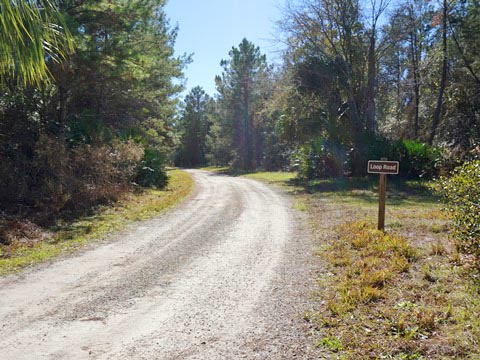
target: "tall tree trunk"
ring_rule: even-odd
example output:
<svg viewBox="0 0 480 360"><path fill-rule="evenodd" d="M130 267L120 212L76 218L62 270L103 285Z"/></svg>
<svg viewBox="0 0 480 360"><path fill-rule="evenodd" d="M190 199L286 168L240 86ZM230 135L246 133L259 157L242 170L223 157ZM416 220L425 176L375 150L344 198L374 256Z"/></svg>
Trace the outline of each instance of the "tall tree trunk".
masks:
<svg viewBox="0 0 480 360"><path fill-rule="evenodd" d="M367 99L368 103L367 108L367 119L366 128L367 132L374 134L376 130L375 98L376 76L376 58L375 54L376 46L376 30L373 26L372 31L370 38L370 43L368 53L368 70L367 93Z"/></svg>
<svg viewBox="0 0 480 360"><path fill-rule="evenodd" d="M400 56L397 50L397 72L396 81L397 85L396 102L396 118L397 124L400 124L401 118L401 107L402 102L401 93L401 79L402 69L400 60Z"/></svg>
<svg viewBox="0 0 480 360"><path fill-rule="evenodd" d="M199 165L199 142L198 135L199 137L198 130L198 118L197 114L194 114L192 119L191 126L192 142L191 147L190 160L191 166L195 167Z"/></svg>
<svg viewBox="0 0 480 360"><path fill-rule="evenodd" d="M451 34L451 38L453 38L455 44L461 56L465 66L474 79L478 87L479 85L480 87L480 79L477 75L472 66L473 61L467 58L467 57L464 50L458 40L455 34L455 32L453 28L451 22L450 24Z"/></svg>
<svg viewBox="0 0 480 360"><path fill-rule="evenodd" d="M446 84L448 65L447 42L447 0L443 0L442 39L442 46L443 60L442 65L441 78L437 102L433 115L432 123L431 132L429 139L429 144L432 145L435 137L436 133L441 117L443 102L443 97Z"/></svg>
<svg viewBox="0 0 480 360"><path fill-rule="evenodd" d="M353 175L360 175L364 169L365 155L363 140L363 128L358 111L358 109L354 93L353 85L349 85L349 91L348 100L350 123L352 133L352 137L354 148L352 162L352 171Z"/></svg>
<svg viewBox="0 0 480 360"><path fill-rule="evenodd" d="M419 133L419 119L420 97L420 87L419 64L419 46L418 42L416 21L412 5L411 4L409 8L410 24L410 59L412 68L413 78L414 104L414 122L413 126L414 132L414 139L418 139Z"/></svg>
<svg viewBox="0 0 480 360"><path fill-rule="evenodd" d="M244 83L244 97L243 120L243 131L244 143L242 167L246 170L251 170L251 165L252 161L250 132L249 109L249 99L250 93L249 84L249 80L248 76L245 76Z"/></svg>
<svg viewBox="0 0 480 360"><path fill-rule="evenodd" d="M420 97L420 90L419 75L418 62L415 66L414 73L414 139L418 139L419 137L419 119Z"/></svg>

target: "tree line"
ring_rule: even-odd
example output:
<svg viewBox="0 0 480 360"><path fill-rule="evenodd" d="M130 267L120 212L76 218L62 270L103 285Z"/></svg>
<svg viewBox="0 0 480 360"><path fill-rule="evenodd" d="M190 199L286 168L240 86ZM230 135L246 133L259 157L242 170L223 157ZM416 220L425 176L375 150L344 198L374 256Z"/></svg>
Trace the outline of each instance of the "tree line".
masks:
<svg viewBox="0 0 480 360"><path fill-rule="evenodd" d="M410 177L431 176L450 169L459 163L479 155L480 126L479 115L479 42L476 33L480 28L479 5L478 1L435 1L409 0L393 3L383 0L364 2L352 0L307 0L287 4L279 27L280 37L285 47L282 66L274 67L268 64L260 49L246 39L230 50L228 59L220 61L224 71L216 79L218 95L213 99L197 87L185 98L185 106L179 120L181 142L176 163L191 166L210 164L233 166L243 170L294 168L307 178L365 174L366 160L384 157L402 161L403 175ZM189 140L196 128L202 129L193 142Z"/></svg>
<svg viewBox="0 0 480 360"><path fill-rule="evenodd" d="M177 29L169 25L164 9L165 0L100 1L84 0L67 0L55 2L4 1L0 2L2 25L10 21L11 27L8 31L0 30L2 40L0 56L10 55L1 59L0 110L0 206L8 212L27 213L31 211L44 215L45 221L53 219L52 215L82 212L98 204L116 200L125 192L143 186L164 186L167 181L165 163L175 144L172 124L176 113L177 95L182 89L175 80L183 77L182 69L189 60L187 56L179 57L174 55L174 45Z"/></svg>
<svg viewBox="0 0 480 360"><path fill-rule="evenodd" d="M477 0L434 1L406 0L391 2L384 0L308 0L287 2L278 29L278 41L283 49L281 65L271 65L258 46L245 39L231 48L220 62L222 70L215 79L217 94L208 94L197 86L179 103L184 68L192 58L173 54L178 29L170 25L164 10L166 0L121 0L2 1L0 5L0 41L0 207L4 211L24 214L33 211L51 220L53 215L83 212L98 204L116 200L126 192L146 186L165 186L168 180L165 164L186 166L227 165L243 171L288 169L298 171L303 178L365 175L366 160L384 157L401 161L402 174L408 177L433 176L450 169L459 163L479 156L480 62L480 12Z"/></svg>

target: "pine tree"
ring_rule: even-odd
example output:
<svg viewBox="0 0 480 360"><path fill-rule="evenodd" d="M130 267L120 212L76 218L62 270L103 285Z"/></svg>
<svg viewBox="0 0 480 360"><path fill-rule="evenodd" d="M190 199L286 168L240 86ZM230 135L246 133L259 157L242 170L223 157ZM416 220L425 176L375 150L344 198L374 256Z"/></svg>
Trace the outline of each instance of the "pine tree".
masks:
<svg viewBox="0 0 480 360"><path fill-rule="evenodd" d="M250 170L256 167L254 159L255 155L255 141L253 138L253 117L258 104L258 84L260 75L267 70L266 60L266 56L261 54L260 49L244 38L237 48L235 47L229 52L230 60L222 60L221 64L224 69L224 73L216 78L217 88L220 94L219 102L225 111L225 115L228 119L233 130L233 145L236 151L237 157L234 165L243 170Z"/></svg>
<svg viewBox="0 0 480 360"><path fill-rule="evenodd" d="M213 101L205 91L198 86L193 88L185 98L184 105L184 109L181 116L180 127L182 133L180 146L177 155L176 162L180 165L190 167L194 167L206 165L206 156L207 138L210 128L210 118L213 107Z"/></svg>

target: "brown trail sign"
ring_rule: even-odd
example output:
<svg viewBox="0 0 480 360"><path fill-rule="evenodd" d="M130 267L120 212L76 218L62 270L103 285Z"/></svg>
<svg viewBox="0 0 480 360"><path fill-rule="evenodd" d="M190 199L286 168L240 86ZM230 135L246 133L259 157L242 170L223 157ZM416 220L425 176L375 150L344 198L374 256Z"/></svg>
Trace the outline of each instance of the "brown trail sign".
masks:
<svg viewBox="0 0 480 360"><path fill-rule="evenodd" d="M386 158L382 158L380 161L376 160L372 160L368 161L368 165L367 169L368 173L376 173L380 174L379 189L379 201L378 224L378 230L384 230L385 224L385 214L386 192L386 178L387 174L399 174L399 161L389 161L388 162Z"/></svg>
<svg viewBox="0 0 480 360"><path fill-rule="evenodd" d="M397 161L377 161L371 160L369 161L368 162L368 173L390 174L398 174L399 170L399 162Z"/></svg>

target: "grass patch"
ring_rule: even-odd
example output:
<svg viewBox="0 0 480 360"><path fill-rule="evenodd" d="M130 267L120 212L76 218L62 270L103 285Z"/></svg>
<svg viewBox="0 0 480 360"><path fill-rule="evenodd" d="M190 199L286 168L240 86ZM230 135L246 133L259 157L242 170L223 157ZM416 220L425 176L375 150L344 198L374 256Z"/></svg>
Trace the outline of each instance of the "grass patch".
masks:
<svg viewBox="0 0 480 360"><path fill-rule="evenodd" d="M157 215L186 197L190 192L193 186L193 180L189 174L179 170L173 170L169 172L170 178L169 184L165 190L158 190L152 189L146 190L140 194L130 194L112 207L101 207L93 215L68 223L60 223L48 230L49 236L40 241L27 244L17 241L7 246L0 245L0 275L8 274L37 263L45 261L61 254L70 253L79 249L87 243L104 238L112 232L119 231L130 223L147 219Z"/></svg>
<svg viewBox="0 0 480 360"><path fill-rule="evenodd" d="M315 323L319 333L316 345L333 352L332 357L355 359L383 358L388 359L430 359L457 358L480 359L480 297L478 288L469 279L468 263L456 251L451 236L451 222L448 215L441 211L442 206L431 192L429 185L416 182L388 182L389 198L387 202L386 234L376 230L377 204L376 183L363 180L318 181L318 188L309 183L305 190L309 195L296 198L306 202L311 223L318 245L317 254L325 269L318 279L319 287L317 309L311 313L309 320ZM333 349L327 340L334 339L341 345L341 349Z"/></svg>
<svg viewBox="0 0 480 360"><path fill-rule="evenodd" d="M244 172L240 170L228 167L220 167L211 166L199 169L227 175L234 176L239 176L256 180L265 182L271 184L286 186L294 185L297 181L297 173L295 172L272 171Z"/></svg>
<svg viewBox="0 0 480 360"><path fill-rule="evenodd" d="M401 236L387 235L365 222L357 222L344 224L338 231L339 235L337 240L332 244L327 255L331 262L335 264L337 277L336 291L331 292L333 296L328 300L328 307L333 315L341 316L360 305L373 303L385 297L384 289L399 276L409 270L410 264L416 257L415 251ZM342 262L341 267L336 262L336 258L348 258L349 262Z"/></svg>
<svg viewBox="0 0 480 360"><path fill-rule="evenodd" d="M283 185L285 186L291 184L294 179L296 179L297 174L294 172L256 172L254 173L243 174L242 177L248 178L261 181L272 184Z"/></svg>
<svg viewBox="0 0 480 360"><path fill-rule="evenodd" d="M319 341L316 345L316 347L320 347L321 346L333 352L337 352L342 350L343 348L342 344L338 339L329 337L325 337Z"/></svg>
<svg viewBox="0 0 480 360"><path fill-rule="evenodd" d="M293 195L296 195L296 199L294 203L294 208L299 211L306 211L308 207L306 200L308 195L305 191L304 182L297 180L297 172L256 172L254 173L248 173L238 175L240 176L273 185L281 187L283 191Z"/></svg>
<svg viewBox="0 0 480 360"><path fill-rule="evenodd" d="M348 178L317 180L304 183L306 191L311 194L321 193L324 197L333 197L337 202L348 203L355 205L367 206L369 205L373 207L378 205L378 178L373 176L368 177ZM436 193L432 191L432 186L430 182L420 181L405 180L389 176L387 184L387 203L391 206L401 206L412 205L426 207L439 202L440 198Z"/></svg>
<svg viewBox="0 0 480 360"><path fill-rule="evenodd" d="M433 190L431 183L423 181L407 181L389 176L387 188L386 234L376 230L378 203L378 180L377 176L308 181L297 180L294 173L267 173L242 174L242 176L281 186L287 192L294 196L294 208L308 212L313 232L318 244L317 254L325 269L318 278L317 307L304 318L313 323L319 334L314 345L332 353L332 358L360 359L382 358L389 359L428 359L455 358L476 359L480 357L480 294L470 277L468 260L457 254L452 236L450 216L443 211L439 196Z"/></svg>
<svg viewBox="0 0 480 360"><path fill-rule="evenodd" d="M236 171L228 168L213 168L215 171L234 176L240 176L268 183L282 186L287 192L297 195L320 195L325 198L330 198L337 203L348 204L355 206L370 207L375 209L378 205L378 177L374 176L330 179L320 179L308 181L297 179L297 172L264 172L242 173ZM431 205L437 205L440 201L440 197L432 190L433 186L431 182L408 180L393 177L389 177L387 187L387 205L395 207L403 207L411 205L418 207L431 207ZM441 219L446 219L445 214L441 212L439 208L435 206L433 216L440 216ZM212 171L209 167L205 169Z"/></svg>
<svg viewBox="0 0 480 360"><path fill-rule="evenodd" d="M293 206L297 211L301 211L303 212L308 210L308 206L306 202L303 200L299 199L294 202L294 206Z"/></svg>
<svg viewBox="0 0 480 360"><path fill-rule="evenodd" d="M375 229L373 225L365 222L352 222L338 227L338 237L328 245L322 255L328 262L329 271L334 275L319 279L323 291L321 295L324 304L315 317L319 323L322 339L337 339L342 346L341 351L346 358L354 359L373 358L445 358L458 357L475 359L480 355L479 339L480 330L478 293L469 284L461 270L449 263L448 257L432 259L399 234L385 234Z"/></svg>
<svg viewBox="0 0 480 360"><path fill-rule="evenodd" d="M332 353L331 358L360 359L384 358L389 359L432 359L453 358L480 359L480 297L478 289L470 279L468 262L457 253L452 239L450 216L442 210L439 196L433 192L431 182L407 181L389 176L387 188L386 234L376 230L378 203L378 178L374 176L301 182L293 173L275 173L261 172L242 176L280 186L294 197L294 208L308 212L313 232L318 244L317 254L325 269L318 278L317 307L305 317L319 333L314 345Z"/></svg>

